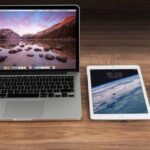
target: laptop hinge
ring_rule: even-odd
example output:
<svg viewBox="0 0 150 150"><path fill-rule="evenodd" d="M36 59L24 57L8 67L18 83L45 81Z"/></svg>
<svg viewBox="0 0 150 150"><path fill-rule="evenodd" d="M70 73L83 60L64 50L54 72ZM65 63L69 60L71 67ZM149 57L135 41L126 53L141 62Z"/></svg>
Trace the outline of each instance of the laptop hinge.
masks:
<svg viewBox="0 0 150 150"><path fill-rule="evenodd" d="M46 72L42 73L44 72L39 73L41 72L36 73L34 72L16 72L18 71L12 73L6 72L0 73L0 76L9 75L9 76L14 75L47 75L60 74L66 74L69 72L47 72L49 73Z"/></svg>

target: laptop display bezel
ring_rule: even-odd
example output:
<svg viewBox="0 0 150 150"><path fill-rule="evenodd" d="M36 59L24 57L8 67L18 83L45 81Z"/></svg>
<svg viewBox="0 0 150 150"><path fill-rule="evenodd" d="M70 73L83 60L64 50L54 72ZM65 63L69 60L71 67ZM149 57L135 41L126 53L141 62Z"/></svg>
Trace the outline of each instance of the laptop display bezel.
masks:
<svg viewBox="0 0 150 150"><path fill-rule="evenodd" d="M76 68L74 69L51 69L45 70L47 69L30 70L0 70L0 75L6 74L10 75L11 74L46 74L60 72L79 72L79 52L80 42L79 44L80 40L79 41L80 37L80 13L79 6L77 5L23 5L25 6L21 5L1 5L0 8L0 10L5 9L11 10L16 9L46 9L76 9L76 16L77 24L76 28L77 26L76 32L77 30L76 36L77 34L76 41Z"/></svg>

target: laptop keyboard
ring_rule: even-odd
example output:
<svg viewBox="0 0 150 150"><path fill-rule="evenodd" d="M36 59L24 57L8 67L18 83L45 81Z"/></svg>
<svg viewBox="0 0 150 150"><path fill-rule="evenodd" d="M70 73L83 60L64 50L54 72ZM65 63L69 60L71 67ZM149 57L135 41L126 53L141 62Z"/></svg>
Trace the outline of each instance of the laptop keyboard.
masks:
<svg viewBox="0 0 150 150"><path fill-rule="evenodd" d="M74 97L74 77L72 76L10 76L6 77L6 76L4 77L0 77L0 98L21 98L26 97L24 98L30 97L28 98L36 97L34 98L49 97Z"/></svg>

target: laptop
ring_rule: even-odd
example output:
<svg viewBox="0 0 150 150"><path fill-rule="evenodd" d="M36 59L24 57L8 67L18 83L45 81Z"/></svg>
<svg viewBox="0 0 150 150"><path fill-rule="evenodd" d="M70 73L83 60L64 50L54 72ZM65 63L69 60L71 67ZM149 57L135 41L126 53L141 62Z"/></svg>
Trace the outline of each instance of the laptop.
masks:
<svg viewBox="0 0 150 150"><path fill-rule="evenodd" d="M82 115L81 104L80 76L79 69L79 7L75 5L67 6L69 5L64 6L58 5L60 6L0 6L0 83L0 120L19 120L17 121L26 120L80 120Z"/></svg>

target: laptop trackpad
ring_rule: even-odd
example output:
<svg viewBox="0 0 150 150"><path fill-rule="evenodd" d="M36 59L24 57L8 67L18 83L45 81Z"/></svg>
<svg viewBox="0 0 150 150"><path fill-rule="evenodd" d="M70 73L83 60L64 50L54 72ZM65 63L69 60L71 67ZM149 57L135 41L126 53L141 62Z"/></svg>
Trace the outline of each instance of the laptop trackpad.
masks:
<svg viewBox="0 0 150 150"><path fill-rule="evenodd" d="M4 114L4 118L11 119L15 118L23 120L24 119L33 119L31 118L37 119L42 117L44 112L44 101L42 100L33 100L33 98L30 102L30 100L10 100L12 99L6 101L6 102Z"/></svg>

